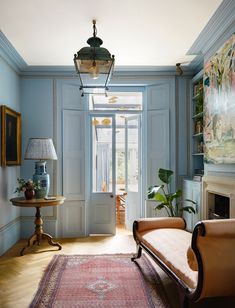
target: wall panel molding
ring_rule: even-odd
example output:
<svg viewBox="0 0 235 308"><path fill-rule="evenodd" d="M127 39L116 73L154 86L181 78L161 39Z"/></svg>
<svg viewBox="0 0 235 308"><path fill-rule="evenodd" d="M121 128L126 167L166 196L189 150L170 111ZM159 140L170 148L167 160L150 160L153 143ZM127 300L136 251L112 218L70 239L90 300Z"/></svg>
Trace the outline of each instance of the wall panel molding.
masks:
<svg viewBox="0 0 235 308"><path fill-rule="evenodd" d="M0 256L11 247L20 239L19 234L20 236L20 227L21 221L20 217L17 217L5 225L0 228Z"/></svg>
<svg viewBox="0 0 235 308"><path fill-rule="evenodd" d="M8 228L12 228L10 227L20 221L20 216L18 216L18 217L9 222L5 225L4 224L1 228L0 226L0 233L8 229Z"/></svg>

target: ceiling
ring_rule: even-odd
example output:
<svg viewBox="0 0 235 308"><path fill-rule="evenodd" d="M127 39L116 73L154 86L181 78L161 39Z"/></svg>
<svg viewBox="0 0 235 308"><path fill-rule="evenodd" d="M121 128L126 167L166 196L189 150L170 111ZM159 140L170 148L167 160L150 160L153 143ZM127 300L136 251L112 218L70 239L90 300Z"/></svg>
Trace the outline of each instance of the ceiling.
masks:
<svg viewBox="0 0 235 308"><path fill-rule="evenodd" d="M19 0L0 0L0 29L28 65L73 65L73 55L81 48L87 45L86 41L93 34L92 19L97 19L98 36L104 41L103 46L115 55L115 66L169 66L174 65L178 62L191 61L193 56L185 55L220 4L223 0L117 0Z"/></svg>

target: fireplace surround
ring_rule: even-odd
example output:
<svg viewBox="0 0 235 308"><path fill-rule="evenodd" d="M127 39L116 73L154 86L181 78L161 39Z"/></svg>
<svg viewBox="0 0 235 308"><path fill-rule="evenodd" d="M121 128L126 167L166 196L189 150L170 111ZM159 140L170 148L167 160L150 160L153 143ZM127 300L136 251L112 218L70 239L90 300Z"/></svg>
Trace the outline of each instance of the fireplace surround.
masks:
<svg viewBox="0 0 235 308"><path fill-rule="evenodd" d="M224 218L235 218L235 178L215 176L204 176L202 179L202 197L203 203L202 210L202 218L203 220L212 218L212 215L216 219L216 215L214 215L215 207L215 202L216 196L218 196L217 203L221 200L220 211L226 213ZM226 198L218 198L223 196L228 198L228 201L226 201ZM223 211L223 207L228 207L228 208ZM230 217L225 217L228 215Z"/></svg>

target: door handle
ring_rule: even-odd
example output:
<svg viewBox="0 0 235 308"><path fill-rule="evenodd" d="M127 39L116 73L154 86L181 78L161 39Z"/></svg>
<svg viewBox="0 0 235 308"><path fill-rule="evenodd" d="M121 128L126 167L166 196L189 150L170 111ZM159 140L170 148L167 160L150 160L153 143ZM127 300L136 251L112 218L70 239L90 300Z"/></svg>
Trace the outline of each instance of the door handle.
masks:
<svg viewBox="0 0 235 308"><path fill-rule="evenodd" d="M113 198L115 196L112 194L111 193L110 198Z"/></svg>

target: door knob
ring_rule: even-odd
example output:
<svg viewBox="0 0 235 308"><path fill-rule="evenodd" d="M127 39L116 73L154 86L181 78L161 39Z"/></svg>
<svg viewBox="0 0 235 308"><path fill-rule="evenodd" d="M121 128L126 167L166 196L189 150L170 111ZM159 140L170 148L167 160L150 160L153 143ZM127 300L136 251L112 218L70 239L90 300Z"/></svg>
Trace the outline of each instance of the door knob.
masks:
<svg viewBox="0 0 235 308"><path fill-rule="evenodd" d="M113 198L115 196L112 194L111 193L110 198Z"/></svg>

